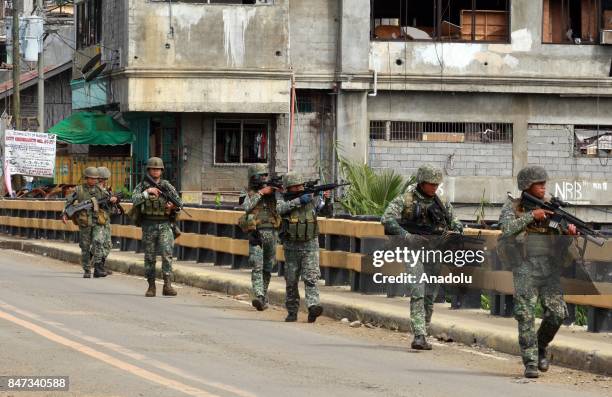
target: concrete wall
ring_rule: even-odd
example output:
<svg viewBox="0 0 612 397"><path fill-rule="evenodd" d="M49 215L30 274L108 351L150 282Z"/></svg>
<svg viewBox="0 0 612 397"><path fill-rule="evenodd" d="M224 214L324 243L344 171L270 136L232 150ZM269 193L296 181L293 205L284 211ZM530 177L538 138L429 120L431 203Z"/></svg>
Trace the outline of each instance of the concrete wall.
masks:
<svg viewBox="0 0 612 397"><path fill-rule="evenodd" d="M508 143L441 143L370 140L369 164L375 169L392 168L407 177L414 175L420 165L427 163L444 170L446 175L455 176L512 176L512 145Z"/></svg>
<svg viewBox="0 0 612 397"><path fill-rule="evenodd" d="M174 3L170 6L167 2L153 2L145 0L130 0L129 31L129 55L128 66L133 68L190 69L246 69L250 68L283 70L288 68L288 0L276 0L273 5L237 5Z"/></svg>
<svg viewBox="0 0 612 397"><path fill-rule="evenodd" d="M332 177L332 160L334 119L332 114L326 113L312 112L310 113L300 113L296 115L292 156L292 163L291 170L302 174L309 179L321 179L329 182ZM275 172L282 173L287 171L288 132L290 121L288 116L281 115L278 119L277 124Z"/></svg>
<svg viewBox="0 0 612 397"><path fill-rule="evenodd" d="M528 154L529 164L542 165L552 177L562 178L585 179L591 181L601 180L610 182L612 190L612 160L604 158L581 157L574 155L574 140L573 125L553 125L531 124L528 130Z"/></svg>
<svg viewBox="0 0 612 397"><path fill-rule="evenodd" d="M300 88L305 87L316 88L317 84L311 80L324 80L323 86L328 87L336 68L338 45L339 8L337 0L291 0L289 4L290 58L291 67L298 77L299 84L304 83ZM306 83L307 79L311 82Z"/></svg>

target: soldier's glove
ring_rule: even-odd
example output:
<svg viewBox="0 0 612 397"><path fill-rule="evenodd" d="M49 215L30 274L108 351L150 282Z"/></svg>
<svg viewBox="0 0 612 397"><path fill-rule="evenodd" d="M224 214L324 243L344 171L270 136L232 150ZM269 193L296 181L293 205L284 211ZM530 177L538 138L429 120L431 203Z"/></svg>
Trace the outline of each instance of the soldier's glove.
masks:
<svg viewBox="0 0 612 397"><path fill-rule="evenodd" d="M301 204L304 205L311 202L313 199L313 195L311 194L305 194L299 197L301 198L299 199Z"/></svg>

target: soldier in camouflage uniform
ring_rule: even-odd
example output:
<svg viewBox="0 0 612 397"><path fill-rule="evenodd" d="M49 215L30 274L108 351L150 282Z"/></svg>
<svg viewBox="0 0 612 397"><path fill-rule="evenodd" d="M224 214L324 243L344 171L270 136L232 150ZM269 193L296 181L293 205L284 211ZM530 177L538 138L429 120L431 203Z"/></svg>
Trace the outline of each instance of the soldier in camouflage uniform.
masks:
<svg viewBox="0 0 612 397"><path fill-rule="evenodd" d="M268 177L268 167L263 163L249 167L248 173L249 183L247 196L243 204L245 212L241 226L248 232L249 246L249 263L252 268L252 286L254 298L251 303L259 312L267 309L267 293L272 271L276 263L276 252L277 230L280 225L280 218L276 212L275 188L264 184Z"/></svg>
<svg viewBox="0 0 612 397"><path fill-rule="evenodd" d="M548 216L553 212L531 206L520 199L509 198L502 208L499 221L502 233L498 245L498 251L502 260L512 266L515 293L514 298L514 316L518 323L519 343L525 370L525 377L534 378L539 376L538 369L544 372L548 370L547 347L554 337L567 315L567 308L563 298L560 282L560 268L564 259L564 253L569 253L567 239L552 238L562 233L558 230L548 227ZM547 201L546 192L547 172L540 166L530 166L521 170L517 176L519 190L525 191L538 198ZM537 334L535 328L535 309L539 298L543 308L543 319ZM569 225L566 234L576 235L575 225Z"/></svg>
<svg viewBox="0 0 612 397"><path fill-rule="evenodd" d="M442 231L462 232L464 226L454 217L452 206L447 202L442 202L436 194L437 189L443 178L441 170L435 168L429 165L423 165L417 170L416 179L417 187L400 195L390 202L381 219L387 234L403 236L414 249L428 246L427 239L418 234L418 227L425 227ZM431 350L431 346L426 339L427 330L431 321L435 300L439 286L431 283L425 285L417 282L409 285L410 297L410 315L414 339L411 345L412 349L425 350ZM408 266L407 273L412 274L419 280L424 272L430 275L439 275L441 263L425 263L420 262L412 266ZM416 233L410 233L400 225L400 222L409 222L416 225Z"/></svg>
<svg viewBox="0 0 612 397"><path fill-rule="evenodd" d="M172 256L174 244L174 236L171 222L173 217L178 210L171 202L162 197L159 190L151 185L145 180L137 185L133 191L132 200L134 213L133 218L138 220L142 229L142 240L144 252L144 257L145 276L148 282L148 288L145 294L146 298L156 296L155 275L156 256L159 249L162 261L162 273L164 282L163 295L168 296L176 296L178 292L171 286L172 268ZM176 199L181 204L181 200L175 188L166 180L161 179L164 166L162 159L152 156L147 162L146 171L152 179Z"/></svg>
<svg viewBox="0 0 612 397"><path fill-rule="evenodd" d="M94 228L94 236L100 236L93 241L104 241L104 244L99 249L102 255L101 262L101 267L108 276L113 272L105 266L106 259L110 252L112 247L111 234L111 225L110 221L113 209L111 205L107 207L99 209L106 212L106 214L108 221L105 225ZM112 193L110 189L107 185L107 181L112 176L110 170L106 167L98 167L97 169L99 176L98 185L103 192L105 198L112 196Z"/></svg>
<svg viewBox="0 0 612 397"><path fill-rule="evenodd" d="M280 238L283 244L285 259L286 303L288 313L285 322L296 322L300 299L298 285L300 275L304 282L305 288L305 299L308 310L308 323L314 323L323 310L319 300L319 293L317 282L320 277L317 214L325 205L325 200L320 196L315 197L311 194L304 194L292 200L279 200L277 207L277 213L282 217ZM304 179L300 174L289 172L284 179L284 187L289 193L304 190ZM327 191L324 197L328 197L329 193Z"/></svg>
<svg viewBox="0 0 612 397"><path fill-rule="evenodd" d="M74 204L90 200L94 200L94 207L89 210L83 210L76 213L72 219L74 223L79 226L79 245L81 249L81 263L84 271L83 278L91 278L91 261L94 265L94 278L107 276L102 266L102 259L104 255L102 248L104 241L99 233L93 233L99 228L103 228L105 224L109 221L104 212L98 207L97 202L105 197L104 193L97 184L99 175L96 167L87 167L84 172L85 183L77 186L74 192L67 197L65 208ZM61 218L65 224L68 218L64 212Z"/></svg>

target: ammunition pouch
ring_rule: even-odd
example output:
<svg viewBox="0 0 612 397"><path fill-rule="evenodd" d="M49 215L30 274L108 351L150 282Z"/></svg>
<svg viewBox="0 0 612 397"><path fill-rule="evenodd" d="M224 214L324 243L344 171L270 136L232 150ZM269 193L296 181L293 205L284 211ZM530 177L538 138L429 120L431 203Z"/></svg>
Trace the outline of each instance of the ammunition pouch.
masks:
<svg viewBox="0 0 612 397"><path fill-rule="evenodd" d="M100 210L96 213L96 220L98 225L105 225L108 223L109 219L108 220L109 217L106 211Z"/></svg>

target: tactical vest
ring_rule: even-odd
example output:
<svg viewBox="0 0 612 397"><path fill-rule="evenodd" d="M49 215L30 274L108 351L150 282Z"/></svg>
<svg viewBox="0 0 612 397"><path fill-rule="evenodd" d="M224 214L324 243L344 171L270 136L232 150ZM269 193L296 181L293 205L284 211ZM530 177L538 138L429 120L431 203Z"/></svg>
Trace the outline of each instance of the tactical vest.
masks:
<svg viewBox="0 0 612 397"><path fill-rule="evenodd" d="M79 203L86 201L92 198L92 197L99 198L99 187L95 186L91 188L88 185L84 184L76 187L76 202Z"/></svg>
<svg viewBox="0 0 612 397"><path fill-rule="evenodd" d="M413 192L406 192L404 195L404 208L402 212L402 220L416 225L416 227L423 226L434 228L446 229L448 225L445 216L446 216L436 203L434 199L422 199Z"/></svg>
<svg viewBox="0 0 612 397"><path fill-rule="evenodd" d="M167 200L160 195L156 197L150 193L148 196L140 206L141 215L143 219L152 220L169 220L169 215L166 210ZM143 183L143 192L151 186L147 183ZM164 181L163 180L158 184L162 185Z"/></svg>
<svg viewBox="0 0 612 397"><path fill-rule="evenodd" d="M101 219L97 219L98 215L100 212L96 202L91 210L82 210L75 214L72 219L73 223L81 227L87 227L92 226L94 220L101 225L105 224L106 218L103 214ZM76 197L75 204L87 201L93 198L96 200L102 199L102 193L98 186L90 187L86 184L76 186Z"/></svg>
<svg viewBox="0 0 612 397"><path fill-rule="evenodd" d="M283 216L282 221L282 235L284 239L294 242L304 242L312 240L318 236L318 227L314 201L307 203L307 204L294 209L287 216Z"/></svg>
<svg viewBox="0 0 612 397"><path fill-rule="evenodd" d="M560 234L553 229L548 227L546 220L542 221L535 221L535 220L526 226L525 233L524 254L531 257L536 256L548 256L555 253L554 252L553 236ZM513 201L513 207L512 207L517 218L524 216L527 211L530 211L536 208L525 208L520 199L518 199Z"/></svg>

